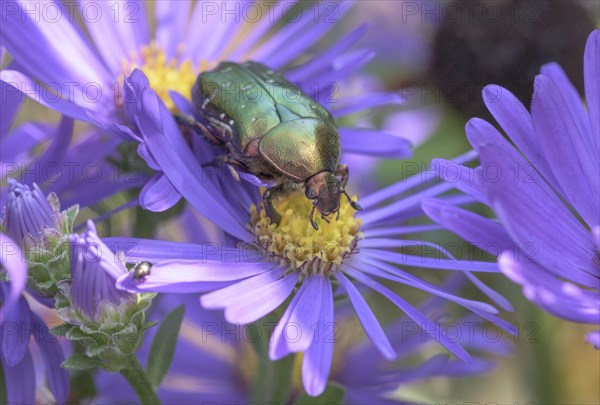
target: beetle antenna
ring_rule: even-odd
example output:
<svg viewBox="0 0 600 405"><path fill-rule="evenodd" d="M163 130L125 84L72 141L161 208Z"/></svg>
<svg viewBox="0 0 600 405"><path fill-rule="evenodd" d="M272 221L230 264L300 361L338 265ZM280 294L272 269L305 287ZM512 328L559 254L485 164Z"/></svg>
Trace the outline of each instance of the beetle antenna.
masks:
<svg viewBox="0 0 600 405"><path fill-rule="evenodd" d="M316 204L317 203L313 204L313 207L309 216L309 219L311 224L315 230L318 230L319 228L315 221L314 220L314 213L316 208Z"/></svg>
<svg viewBox="0 0 600 405"><path fill-rule="evenodd" d="M358 203L352 200L348 193L344 190L343 193L347 198L348 202L352 207L354 210L358 211L362 211L363 209Z"/></svg>

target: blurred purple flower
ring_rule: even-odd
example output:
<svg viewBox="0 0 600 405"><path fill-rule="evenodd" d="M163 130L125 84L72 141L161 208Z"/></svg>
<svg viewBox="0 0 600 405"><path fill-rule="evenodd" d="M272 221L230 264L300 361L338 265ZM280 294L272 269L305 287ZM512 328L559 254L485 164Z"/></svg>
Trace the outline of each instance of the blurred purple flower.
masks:
<svg viewBox="0 0 600 405"><path fill-rule="evenodd" d="M424 201L424 208L430 217L491 254L500 256L499 267L506 276L523 287L523 292L528 299L556 316L575 322L600 325L600 61L600 30L594 30L588 38L584 58L584 72L587 112L579 95L559 65L554 62L544 65L535 80L535 90L530 114L509 90L493 85L485 87L483 94L486 105L512 142L514 146L486 121L473 118L465 127L471 145L479 152L481 165L473 169L438 159L432 163L441 177L493 209L500 222L495 221L437 200ZM599 349L599 332L592 332L586 338Z"/></svg>
<svg viewBox="0 0 600 405"><path fill-rule="evenodd" d="M379 93L354 99L338 100L332 92L344 80L371 60L375 54L369 49L348 50L366 33L366 26L362 25L326 50L316 54L301 66L290 67L314 45L324 39L351 7L353 2L332 3L303 11L292 1L269 3L242 1L222 3L155 1L155 21L151 21L146 2L140 0L108 2L79 1L79 11L60 3L52 3L62 18L52 20L39 10L39 3L14 0L5 0L2 10L3 29L0 33L0 42L13 57L17 65L0 73L4 93L13 95L22 93L53 109L73 118L93 123L127 138L131 135L122 112L128 109L126 97L120 92L123 78L137 66L147 74L153 87L172 108L169 91L176 91L188 98L197 73L212 68L222 61L240 62L250 60L262 62L274 69L285 69L286 77L326 106L335 117L343 116L350 109L355 111L384 104L402 103L402 97L392 93ZM36 84L34 79L51 88L52 92ZM82 31L88 31L93 43L89 43ZM84 27L72 23L81 17ZM406 142L399 155L408 153ZM355 136L355 132L348 128L349 136Z"/></svg>
<svg viewBox="0 0 600 405"><path fill-rule="evenodd" d="M61 404L66 401L69 391L69 373L59 366L66 359L57 339L51 334L46 325L30 308L25 298L22 294L25 288L27 277L27 270L24 258L18 245L0 232L0 262L3 270L7 271L11 282L0 282L0 301L2 305L0 312L0 355L7 398L8 403L35 403L36 381L34 363L29 347L32 336L39 346L45 366L47 380L51 391L56 401Z"/></svg>
<svg viewBox="0 0 600 405"><path fill-rule="evenodd" d="M157 203L173 202L182 197L201 214L228 234L225 245L216 247L207 257L206 245L125 238L107 238L106 242L114 251L133 244L136 252L126 252L128 261L147 260L153 264L150 274L142 280L134 280L130 274L120 277L118 286L131 291L177 292L181 293L215 291L201 298L206 308L223 308L228 322L249 323L269 314L289 298L294 296L273 335L270 356L275 361L293 352L304 352L303 379L308 394L317 395L325 388L334 346L320 339L312 340L316 332L309 327L315 323L324 326L333 321L333 290L337 285L348 294L365 329L385 358L392 359L396 356L381 327L354 283L358 282L386 297L432 334L437 329L433 322L405 300L375 279L380 278L419 289L455 302L512 331L511 326L492 315L498 312L490 305L458 297L395 266L423 267L464 272L487 294L504 308L510 308L505 300L467 271L497 271L495 264L484 262L465 262L455 259L441 247L425 241L403 240L397 238L411 233L439 229L436 225L403 225L407 220L421 216L420 202L422 198L441 194L453 187L449 183L433 184L435 176L418 175L371 194L360 201L365 210L357 214L343 201L339 222L326 223L319 218L321 229L317 234L307 221L311 203L303 195L295 200L291 197L280 227L269 226L263 212L258 211L260 196L258 188L246 182L236 182L230 172L208 173L199 165L203 161L209 161L215 152L199 136L190 148L165 105L147 84L141 72L135 71L130 80L136 82L137 112L134 117L141 135L139 149L150 166L161 174L161 189L155 194ZM298 342L285 342L281 329L295 321L306 332ZM444 257L427 257L417 254L404 254L391 251L396 248L415 249L422 247L431 249ZM463 360L470 358L461 346L440 336L439 342ZM469 153L458 162L470 158ZM298 283L300 290L292 294Z"/></svg>
<svg viewBox="0 0 600 405"><path fill-rule="evenodd" d="M62 204L67 207L76 204L83 206L91 206L120 191L135 187L140 187L146 180L142 174L121 173L118 168L108 163L106 159L113 155L119 143L118 139L109 136L97 128L83 133L75 141L73 137L74 123L72 118L63 117L57 125L41 122L26 122L11 128L23 103L19 95L3 92L0 102L0 177L3 183L0 187L0 206L5 207L9 191L3 182L9 177L25 184L37 183L46 194L53 192L57 194ZM40 148L45 148L41 154L37 152Z"/></svg>
<svg viewBox="0 0 600 405"><path fill-rule="evenodd" d="M251 327L229 324L219 314L196 307L198 297L194 295L161 295L149 317L158 321L177 306L184 303L186 310L171 367L157 393L164 403L176 403L180 404L217 402L224 404L246 403L252 400L257 376L255 370L260 367L255 345L268 338L258 324ZM479 353L468 364L461 361L452 360L446 355L438 354L417 365L402 361L430 350L433 339L420 331L418 325L409 319L400 319L384 329L392 339L392 345L398 354L398 363L392 365L377 356L377 347L369 340L356 334L349 311L342 311L335 321L336 329L329 332L330 338L345 343L335 352L331 379L345 388L344 404L397 404L398 400L391 399L391 395L397 388L435 377L458 377L478 374L492 370L496 363L485 358L492 354L506 355L511 351L506 341L486 339L481 330L481 320L474 317L451 323L451 327L460 330L462 344ZM137 400L135 394L117 375L100 372L96 380L98 392L97 402L124 402ZM420 309L445 326L439 316L443 313L440 300L433 300ZM137 355L142 362L148 357L156 330L151 330ZM297 395L299 374L297 369L293 372L290 390L293 397Z"/></svg>

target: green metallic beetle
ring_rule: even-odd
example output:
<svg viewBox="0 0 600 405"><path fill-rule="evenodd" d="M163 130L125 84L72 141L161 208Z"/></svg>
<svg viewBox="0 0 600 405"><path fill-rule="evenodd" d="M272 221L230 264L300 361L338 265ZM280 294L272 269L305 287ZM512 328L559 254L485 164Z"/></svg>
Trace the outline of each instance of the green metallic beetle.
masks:
<svg viewBox="0 0 600 405"><path fill-rule="evenodd" d="M133 272L133 280L136 281L140 281L146 276L150 274L152 266L152 264L146 261L142 261L135 264L131 271Z"/></svg>
<svg viewBox="0 0 600 405"><path fill-rule="evenodd" d="M276 185L266 190L263 195L264 208L272 222L279 223L281 218L273 204L273 199L304 187L306 198L313 200L313 206L309 218L313 228L319 229L314 220L314 213L317 208L323 219L328 221L327 216L337 212L339 218L340 198L343 193L355 210L362 210L359 204L351 200L345 189L349 174L347 165L339 165L340 151L340 142L338 130L330 113L322 106L287 80L280 74L257 62L242 63L222 62L214 70L203 72L199 75L192 90L192 99L200 120L182 120L212 143L226 149L227 154L218 157L207 165L229 165L256 176L262 180L273 181Z"/></svg>

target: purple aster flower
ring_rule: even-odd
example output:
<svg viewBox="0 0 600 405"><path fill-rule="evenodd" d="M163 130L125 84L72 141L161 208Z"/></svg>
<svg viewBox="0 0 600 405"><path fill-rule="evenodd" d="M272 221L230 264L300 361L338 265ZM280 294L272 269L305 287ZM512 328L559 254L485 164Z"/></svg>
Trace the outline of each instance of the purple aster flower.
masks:
<svg viewBox="0 0 600 405"><path fill-rule="evenodd" d="M500 256L499 267L506 276L523 287L523 292L528 299L556 316L575 322L600 326L600 40L600 30L594 30L588 38L584 56L584 69L586 110L579 95L559 65L554 62L544 65L535 80L535 90L530 112L506 89L493 85L484 88L483 97L487 107L510 139L512 145L491 124L479 119L472 119L466 126L467 137L480 156L481 165L473 169L442 160L433 161L438 173L446 180L493 209L499 221L493 220L437 200L426 201L423 206L430 217L491 254ZM588 334L587 340L598 348L600 331Z"/></svg>
<svg viewBox="0 0 600 405"><path fill-rule="evenodd" d="M94 225L92 221L88 221L86 230L80 235L72 235L70 239L71 249L70 253L71 269L71 280L70 295L72 303L89 321L102 322L114 312L124 312L127 305L137 303L137 296L117 289L115 285L117 279L128 272L125 266L119 261L99 238Z"/></svg>
<svg viewBox="0 0 600 405"><path fill-rule="evenodd" d="M427 314L438 319L443 328L460 330L460 337L455 338L477 353L469 364L451 359L447 355L441 354L431 356L423 363L415 365L405 361L416 355L424 355L431 347L432 340L410 319L399 319L386 328L386 332L391 338L399 361L393 365L381 359L373 342L358 334L349 311L342 310L336 317L336 330L331 331L330 338L341 343L334 356L331 380L343 386L345 390L343 404L396 404L402 400L393 395L394 390L429 378L440 377L454 378L489 372L496 364L487 358L491 354L507 355L511 349L505 341L497 339L486 339L481 329L481 319L467 318L452 324L444 324L439 317L443 312L440 300L433 300L420 308ZM161 295L151 312L151 318L158 321L177 306L184 304L186 309L171 367L158 391L159 396L164 403L208 403L217 402L223 404L247 403L254 401L262 402L267 399L253 397L257 376L254 370L260 367L255 345L270 337L261 334L269 328L260 329L260 323L248 326L229 324L218 313L197 308L197 295ZM115 375L101 372L96 379L98 393L97 402L124 402L136 400L135 393ZM293 402L301 392L299 371L297 367L292 373L288 397L283 402ZM148 357L155 331L151 331L144 344L137 354L141 361Z"/></svg>
<svg viewBox="0 0 600 405"><path fill-rule="evenodd" d="M441 247L425 241L399 239L404 235L439 228L431 225L409 225L405 222L421 215L420 202L423 197L438 195L452 188L451 183L434 184L435 176L415 176L378 191L361 200L364 211L356 213L344 199L341 206L339 220L328 223L318 218L319 231L314 231L308 219L312 203L302 194L294 194L276 203L282 218L279 226L271 224L259 202L260 194L258 188L246 182L237 182L229 172L208 175L199 164L215 155L215 151L198 138L189 146L166 106L148 85L140 71L136 71L129 80L136 83L134 99L138 101L135 117L140 135L140 146L150 166L161 173L163 197L159 201L172 201L171 195L178 199L182 196L193 208L228 234L223 245L182 243L125 238L107 238L106 243L114 250L126 250L127 261L147 260L153 264L149 275L140 280L128 274L119 277L118 285L125 290L186 293L213 291L201 298L205 308L224 309L228 322L245 324L260 319L291 299L274 332L270 350L270 359L277 360L291 353L304 352L303 379L308 394L317 395L326 387L334 345L316 337L327 331L316 332L312 325L324 328L333 321L333 302L334 290L348 295L367 333L385 358L393 359L397 356L377 320L359 290L363 287L383 295L430 333L435 334L438 328L430 319L399 295L381 283L378 279L406 285L450 300L509 329L513 328L494 316L497 311L487 304L461 298L398 267L403 266L466 272L473 282L503 307L509 307L507 302L468 271L497 272L495 263L459 261ZM460 358L468 361L470 357L462 347L438 334L439 342ZM286 341L283 331L290 324L299 325L303 337L295 342ZM413 252L420 247L434 250L438 257L427 257ZM395 252L397 248L406 249L407 253ZM455 201L456 196L444 197ZM458 162L470 158L468 154Z"/></svg>
<svg viewBox="0 0 600 405"><path fill-rule="evenodd" d="M32 337L39 346L45 366L47 381L55 400L59 403L65 403L68 394L70 381L68 372L59 366L66 358L58 341L49 331L45 323L31 310L27 301L23 295L27 279L27 270L24 258L18 245L4 234L0 233L0 262L2 270L7 272L10 282L0 282L0 301L2 305L0 312L0 355L7 398L8 403L35 403L36 382L33 358L29 348Z"/></svg>
<svg viewBox="0 0 600 405"><path fill-rule="evenodd" d="M342 100L331 97L332 83L336 86L371 60L375 54L369 49L350 49L366 32L366 26L362 25L329 48L312 56L307 62L299 66L297 60L318 42L322 40L351 7L351 2L316 4L316 9L303 11L292 1L269 3L242 1L220 3L156 1L155 6L155 21L151 21L144 0L110 3L85 1L78 3L79 9L58 3L51 7L61 18L49 20L42 11L40 3L6 0L0 11L3 24L0 41L18 64L13 69L0 72L4 93L29 95L39 102L70 117L93 123L120 135L132 135L126 125L127 98L121 91L123 79L136 67L145 72L154 88L171 110L176 105L169 95L170 90L190 99L192 87L198 73L213 68L221 61L241 62L251 60L264 63L274 69L285 69L286 77L316 99L325 104L336 118L358 110L402 102L398 94L382 93ZM395 156L408 154L408 143L393 141L384 150ZM350 128L341 128L341 134L352 139L369 133ZM36 86L36 80L54 91L49 92L44 86ZM90 32L91 42L83 35L83 31ZM77 26L73 21L83 21L84 27Z"/></svg>

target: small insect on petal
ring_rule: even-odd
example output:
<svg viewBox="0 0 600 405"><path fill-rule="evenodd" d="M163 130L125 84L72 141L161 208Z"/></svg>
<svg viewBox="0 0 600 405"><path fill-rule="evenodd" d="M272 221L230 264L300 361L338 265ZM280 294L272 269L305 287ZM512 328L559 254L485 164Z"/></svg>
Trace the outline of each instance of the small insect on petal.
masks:
<svg viewBox="0 0 600 405"><path fill-rule="evenodd" d="M152 264L146 261L143 261L136 264L135 265L132 270L133 274L133 279L136 281L141 281L145 276L149 275L151 270Z"/></svg>

